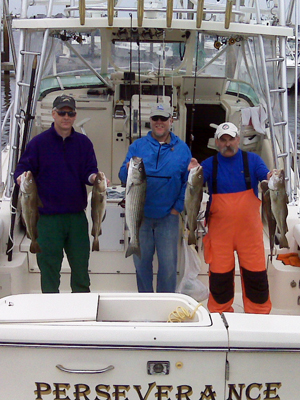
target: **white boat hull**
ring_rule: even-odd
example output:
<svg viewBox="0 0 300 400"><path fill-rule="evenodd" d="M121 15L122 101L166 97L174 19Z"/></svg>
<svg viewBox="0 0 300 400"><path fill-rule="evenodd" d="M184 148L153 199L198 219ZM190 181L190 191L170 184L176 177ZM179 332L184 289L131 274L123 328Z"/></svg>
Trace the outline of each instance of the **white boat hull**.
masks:
<svg viewBox="0 0 300 400"><path fill-rule="evenodd" d="M140 399L144 398L195 399L273 399L295 400L298 392L297 373L300 363L300 321L298 317L233 314L209 314L202 306L197 310L194 319L178 323L167 323L168 315L178 307L183 307L192 313L198 303L187 296L176 294L91 294L42 295L22 295L6 297L0 301L0 344L1 358L0 371L3 378L0 388L0 397L26 400L37 399L81 399L117 398ZM17 376L18 385L13 384Z"/></svg>

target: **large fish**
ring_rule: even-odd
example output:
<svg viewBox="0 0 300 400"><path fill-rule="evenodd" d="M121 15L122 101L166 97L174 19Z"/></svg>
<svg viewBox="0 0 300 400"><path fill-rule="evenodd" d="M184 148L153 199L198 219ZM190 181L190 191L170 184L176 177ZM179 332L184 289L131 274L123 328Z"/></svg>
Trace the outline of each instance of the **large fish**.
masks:
<svg viewBox="0 0 300 400"><path fill-rule="evenodd" d="M279 248L289 248L288 242L286 236L288 229L286 220L288 213L287 205L288 201L288 197L286 193L285 184L285 178L284 169L275 170L274 171L268 183L269 191L270 189L271 209L273 214L276 221L277 227L280 233L279 242Z"/></svg>
<svg viewBox="0 0 300 400"><path fill-rule="evenodd" d="M125 257L129 257L130 255L135 254L140 257L141 255L139 241L139 231L142 221L144 213L144 206L146 194L146 174L144 164L142 158L136 157L131 157L129 164L125 196L125 216L126 222L129 232L130 241L126 252Z"/></svg>
<svg viewBox="0 0 300 400"><path fill-rule="evenodd" d="M42 207L41 201L38 196L37 187L33 176L31 171L27 171L22 174L21 177L20 189L21 193L21 200L22 218L24 223L26 227L27 237L31 239L30 252L33 253L40 253L41 249L37 241L38 234L37 229L37 224L39 217L38 206Z"/></svg>
<svg viewBox="0 0 300 400"><path fill-rule="evenodd" d="M269 233L269 238L271 258L271 263L272 261L273 252L275 240L276 225L276 221L271 209L271 202L270 191L268 186L268 182L269 181L265 180L261 182L262 195L262 199L263 211L265 214L267 220Z"/></svg>
<svg viewBox="0 0 300 400"><path fill-rule="evenodd" d="M92 251L100 251L99 241L99 237L102 233L101 223L104 219L105 215L107 195L107 181L104 172L98 172L93 185L91 203L91 215L93 223L91 233L94 238L92 246Z"/></svg>
<svg viewBox="0 0 300 400"><path fill-rule="evenodd" d="M189 230L188 244L196 244L196 236L195 231L197 228L197 217L199 213L203 195L203 171L202 166L199 166L192 168L189 173L185 194L184 206L187 217L187 226Z"/></svg>

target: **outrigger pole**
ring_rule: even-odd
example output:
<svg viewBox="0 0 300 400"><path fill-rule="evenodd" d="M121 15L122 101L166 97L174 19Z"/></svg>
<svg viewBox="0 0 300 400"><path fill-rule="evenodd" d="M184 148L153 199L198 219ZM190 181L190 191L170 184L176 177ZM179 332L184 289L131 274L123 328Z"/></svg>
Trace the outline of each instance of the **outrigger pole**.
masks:
<svg viewBox="0 0 300 400"><path fill-rule="evenodd" d="M33 97L33 93L35 86L35 79L37 67L37 55L35 55L33 61L32 66L31 77L29 87L27 106L24 118L24 126L22 138L22 142L20 155L22 155L25 149L27 143L30 123L34 116L32 115L33 101L32 103ZM19 191L19 185L15 184L13 189L11 201L11 220L10 231L8 241L6 254L8 255L8 261L12 260L13 243L13 239L15 223L17 205L18 201ZM20 133L20 127L19 130Z"/></svg>
<svg viewBox="0 0 300 400"><path fill-rule="evenodd" d="M196 51L195 70L194 82L193 93L192 114L191 117L190 138L189 143L190 151L192 148L192 143L194 139L194 134L193 136L194 130L194 124L195 104L195 99L196 91L197 77L198 59L199 39L199 30L197 33L197 42Z"/></svg>

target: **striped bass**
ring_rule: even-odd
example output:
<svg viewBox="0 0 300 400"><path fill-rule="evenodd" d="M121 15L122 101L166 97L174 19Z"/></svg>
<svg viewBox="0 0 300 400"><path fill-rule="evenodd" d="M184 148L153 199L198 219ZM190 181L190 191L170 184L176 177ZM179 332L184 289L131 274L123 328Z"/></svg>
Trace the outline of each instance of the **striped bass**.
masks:
<svg viewBox="0 0 300 400"><path fill-rule="evenodd" d="M125 196L125 216L126 222L129 232L130 241L126 252L125 257L130 257L133 253L140 257L141 255L139 241L139 229L143 220L145 199L146 195L146 174L144 164L142 158L136 157L131 157L129 164Z"/></svg>
<svg viewBox="0 0 300 400"><path fill-rule="evenodd" d="M38 196L37 187L33 175L31 171L27 171L22 174L21 177L20 189L21 193L21 201L22 217L24 224L26 228L27 237L31 240L30 251L32 253L40 253L41 249L37 241L38 233L37 228L37 224L39 217L38 205L42 207L41 201Z"/></svg>
<svg viewBox="0 0 300 400"><path fill-rule="evenodd" d="M277 227L280 233L279 242L279 248L289 248L288 242L286 236L288 229L286 220L288 213L287 205L288 201L288 197L286 193L285 184L285 174L283 169L278 170L274 170L274 171L268 183L269 191L270 189L271 209L273 214L276 221Z"/></svg>
<svg viewBox="0 0 300 400"><path fill-rule="evenodd" d="M189 173L185 194L184 206L187 217L187 227L189 230L188 240L188 244L196 244L196 238L195 231L197 228L197 219L199 212L202 200L203 194L203 169L200 165L191 169Z"/></svg>
<svg viewBox="0 0 300 400"><path fill-rule="evenodd" d="M99 240L99 236L102 232L101 224L105 217L106 204L107 196L107 181L104 172L98 172L93 185L91 203L91 215L93 223L91 233L94 238L92 246L92 251L100 251Z"/></svg>

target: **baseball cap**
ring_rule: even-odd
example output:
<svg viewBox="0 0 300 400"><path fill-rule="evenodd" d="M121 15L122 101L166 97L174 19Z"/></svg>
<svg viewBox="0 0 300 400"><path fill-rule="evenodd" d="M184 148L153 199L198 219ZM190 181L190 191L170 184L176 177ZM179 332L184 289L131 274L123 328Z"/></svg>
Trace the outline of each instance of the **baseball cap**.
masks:
<svg viewBox="0 0 300 400"><path fill-rule="evenodd" d="M53 103L53 108L59 109L65 107L69 107L73 109L74 111L76 108L76 104L74 98L70 96L66 95L57 96Z"/></svg>
<svg viewBox="0 0 300 400"><path fill-rule="evenodd" d="M222 136L222 135L227 134L233 137L239 136L238 135L238 129L233 123L229 122L227 122L220 124L217 128L215 134L215 138L218 139Z"/></svg>
<svg viewBox="0 0 300 400"><path fill-rule="evenodd" d="M166 105L168 104L158 103L154 103L151 108L150 117L157 116L171 117L172 114L170 106Z"/></svg>

